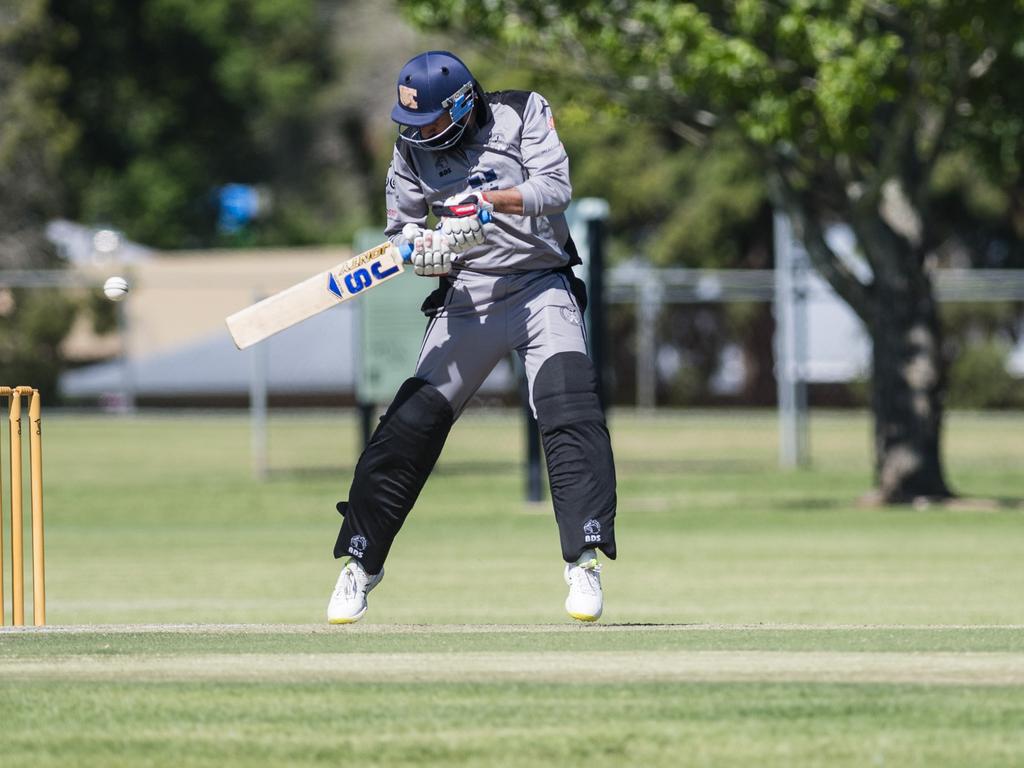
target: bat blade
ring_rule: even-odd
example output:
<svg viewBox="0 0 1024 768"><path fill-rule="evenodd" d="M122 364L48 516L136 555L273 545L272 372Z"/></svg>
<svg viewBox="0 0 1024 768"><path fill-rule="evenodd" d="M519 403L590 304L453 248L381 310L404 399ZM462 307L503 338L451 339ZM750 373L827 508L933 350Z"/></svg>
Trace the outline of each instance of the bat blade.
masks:
<svg viewBox="0 0 1024 768"><path fill-rule="evenodd" d="M389 241L349 259L336 266L228 316L225 322L238 349L245 349L271 336L399 275L404 271L404 262L398 250Z"/></svg>

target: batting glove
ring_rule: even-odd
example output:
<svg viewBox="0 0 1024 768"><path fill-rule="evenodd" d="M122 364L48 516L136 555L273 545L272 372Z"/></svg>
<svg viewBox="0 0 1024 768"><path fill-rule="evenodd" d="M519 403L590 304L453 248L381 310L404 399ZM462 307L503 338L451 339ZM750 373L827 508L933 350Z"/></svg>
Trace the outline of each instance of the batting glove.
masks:
<svg viewBox="0 0 1024 768"><path fill-rule="evenodd" d="M441 232L428 229L422 229L412 224L407 224L403 229L403 236L409 241L413 249L410 258L415 274L423 276L438 276L447 275L451 270L451 263L452 253L447 236Z"/></svg>
<svg viewBox="0 0 1024 768"><path fill-rule="evenodd" d="M452 252L460 253L486 241L486 235L484 227L479 218L482 211L493 213L493 205L484 199L480 192L449 197L442 205L446 214L441 219L441 231L448 239Z"/></svg>

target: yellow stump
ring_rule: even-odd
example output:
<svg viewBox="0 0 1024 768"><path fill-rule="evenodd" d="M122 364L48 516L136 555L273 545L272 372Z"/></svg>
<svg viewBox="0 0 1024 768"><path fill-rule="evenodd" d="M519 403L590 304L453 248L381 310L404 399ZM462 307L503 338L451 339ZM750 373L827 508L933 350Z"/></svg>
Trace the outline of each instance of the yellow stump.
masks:
<svg viewBox="0 0 1024 768"><path fill-rule="evenodd" d="M2 472L2 441L0 441L0 627L5 624L4 580L4 561L3 530L3 505ZM0 387L0 397L9 396L10 392L10 387Z"/></svg>
<svg viewBox="0 0 1024 768"><path fill-rule="evenodd" d="M41 418L41 399L38 391L33 391L30 400L30 449L32 536L33 554L33 623L37 626L43 626L45 622L45 578L42 459Z"/></svg>
<svg viewBox="0 0 1024 768"><path fill-rule="evenodd" d="M11 393L9 414L10 426L11 517L11 541L12 555L11 559L12 579L12 623L16 626L24 626L24 575L23 556L24 552L23 527L21 420L21 392L17 388Z"/></svg>
<svg viewBox="0 0 1024 768"><path fill-rule="evenodd" d="M37 626L45 625L45 575L43 519L41 426L41 402L39 392L29 386L13 387L0 386L0 396L9 398L10 446L11 528L11 574L12 578L11 601L12 623L17 626L24 625L25 604L24 555L23 462L21 432L22 395L29 398L30 506L31 510L32 544L33 623ZM0 625L5 624L4 578L3 505L2 471L0 472Z"/></svg>

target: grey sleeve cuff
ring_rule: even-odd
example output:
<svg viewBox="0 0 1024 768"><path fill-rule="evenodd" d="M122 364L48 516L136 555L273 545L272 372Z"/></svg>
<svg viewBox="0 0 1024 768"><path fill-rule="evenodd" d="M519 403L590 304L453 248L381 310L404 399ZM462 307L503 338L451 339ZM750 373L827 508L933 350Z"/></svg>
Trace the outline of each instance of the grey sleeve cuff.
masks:
<svg viewBox="0 0 1024 768"><path fill-rule="evenodd" d="M523 199L523 215L530 217L536 217L541 215L542 205L542 197L535 185L528 180L517 187Z"/></svg>

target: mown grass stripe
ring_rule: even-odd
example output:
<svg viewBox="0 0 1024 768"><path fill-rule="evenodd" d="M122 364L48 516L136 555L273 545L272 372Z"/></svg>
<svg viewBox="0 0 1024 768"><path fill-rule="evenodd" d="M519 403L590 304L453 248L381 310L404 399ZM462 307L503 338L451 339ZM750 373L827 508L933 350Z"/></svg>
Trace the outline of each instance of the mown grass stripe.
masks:
<svg viewBox="0 0 1024 768"><path fill-rule="evenodd" d="M270 682L307 681L382 682L573 682L586 679L595 682L754 682L897 683L971 685L1024 685L1024 653L897 653L738 651L639 651L466 652L457 654L430 652L319 654L308 653L79 656L0 661L0 678L11 680L77 680L153 682L163 681Z"/></svg>

